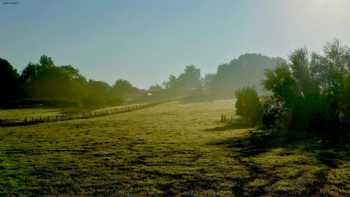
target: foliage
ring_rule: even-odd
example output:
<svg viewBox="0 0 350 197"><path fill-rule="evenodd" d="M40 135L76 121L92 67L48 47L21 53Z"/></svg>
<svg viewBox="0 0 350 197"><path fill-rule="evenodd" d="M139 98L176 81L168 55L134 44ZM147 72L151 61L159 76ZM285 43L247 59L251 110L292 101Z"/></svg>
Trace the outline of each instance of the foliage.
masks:
<svg viewBox="0 0 350 197"><path fill-rule="evenodd" d="M7 60L3 59L0 58L0 103L5 100L14 99L18 97L19 95L19 87L18 80L19 76L17 72L13 67Z"/></svg>
<svg viewBox="0 0 350 197"><path fill-rule="evenodd" d="M0 59L0 96L1 106L13 105L15 106L34 105L38 104L43 105L60 105L64 106L69 105L99 106L108 105L119 105L125 100L135 100L144 95L143 91L131 85L131 83L125 80L118 80L113 87L103 81L87 80L84 76L80 74L79 70L71 65L56 65L50 56L42 55L37 63L30 63L25 67L20 76L17 72L7 60Z"/></svg>
<svg viewBox="0 0 350 197"><path fill-rule="evenodd" d="M285 108L286 104L283 100L278 97L268 97L263 99L262 110L262 125L265 129L276 128L286 128L290 126L291 122L290 112Z"/></svg>
<svg viewBox="0 0 350 197"><path fill-rule="evenodd" d="M235 94L237 100L235 106L237 115L240 115L244 120L253 125L254 125L258 124L261 120L262 110L262 106L255 88L247 87L236 91Z"/></svg>
<svg viewBox="0 0 350 197"><path fill-rule="evenodd" d="M112 93L111 97L114 98L121 98L124 100L135 100L140 98L144 96L144 92L133 86L129 81L120 79L116 81L112 88Z"/></svg>
<svg viewBox="0 0 350 197"><path fill-rule="evenodd" d="M83 103L86 105L90 105L94 106L99 105L105 105L107 104L111 89L110 85L105 82L101 81L89 80L89 81L86 87L86 95L83 100Z"/></svg>
<svg viewBox="0 0 350 197"><path fill-rule="evenodd" d="M168 82L164 82L165 89L166 88L169 95L178 96L185 96L192 93L194 91L201 87L201 82L200 69L198 69L193 65L188 65L190 66L186 66L186 67L183 73L182 73L177 77L173 75L171 75L170 74Z"/></svg>
<svg viewBox="0 0 350 197"><path fill-rule="evenodd" d="M330 130L342 127L349 124L349 112L350 74L349 70L350 66L350 51L348 47L341 45L339 41L335 41L332 43L328 43L324 49L324 56L314 53L310 56L306 49L299 49L293 52L290 58L290 63L286 64L282 64L271 70L267 70L265 74L266 78L263 82L265 89L271 91L273 100L278 100L284 105L281 105L282 111L288 112L290 116L290 122L289 127L304 129L306 128L320 130ZM274 119L281 118L282 114L275 114ZM265 106L271 108L272 103Z"/></svg>
<svg viewBox="0 0 350 197"><path fill-rule="evenodd" d="M40 100L62 100L78 102L85 96L85 88L87 84L86 79L81 75L77 69L70 65L56 66L50 57L43 55L40 59L39 63L35 64L31 63L24 69L20 77L20 81L25 92L25 97L29 99Z"/></svg>
<svg viewBox="0 0 350 197"><path fill-rule="evenodd" d="M8 71L1 71L0 75L7 75L1 79L2 89L0 97L4 102L12 102L18 105L22 105L24 100L42 104L46 103L71 103L75 105L104 105L119 104L123 101L127 102L154 101L175 98L186 98L187 101L194 101L211 100L217 98L222 98L228 95L230 91L238 88L243 84L256 84L264 68L267 68L279 62L284 61L280 58L269 58L261 55L251 54L245 54L227 64L219 66L217 73L207 75L202 79L200 69L193 65L186 66L183 72L177 76L171 74L168 80L161 85L151 86L147 92L132 85L129 81L121 79L118 80L111 86L102 81L86 79L73 65L56 65L52 58L46 55L42 55L37 63L29 63L19 75L5 59L1 64L5 65L4 61L7 62ZM8 74L13 71L14 74Z"/></svg>
<svg viewBox="0 0 350 197"><path fill-rule="evenodd" d="M260 83L263 78L265 69L272 68L281 63L286 62L281 58L272 58L258 54L244 54L233 60L228 63L223 64L218 66L216 74L211 74L206 76L205 81L205 87L206 91L217 98L230 98L232 95L232 91L236 90L242 87L249 86L255 86L259 92L262 90Z"/></svg>
<svg viewBox="0 0 350 197"><path fill-rule="evenodd" d="M182 97L186 97L196 95L198 95L198 92L201 91L202 87L202 81L200 73L200 69L196 68L196 66L192 65L190 65L185 67L184 71L177 77L174 75L170 75L167 81L163 82L162 86L159 85L151 86L148 91L150 97L155 98L167 98Z"/></svg>

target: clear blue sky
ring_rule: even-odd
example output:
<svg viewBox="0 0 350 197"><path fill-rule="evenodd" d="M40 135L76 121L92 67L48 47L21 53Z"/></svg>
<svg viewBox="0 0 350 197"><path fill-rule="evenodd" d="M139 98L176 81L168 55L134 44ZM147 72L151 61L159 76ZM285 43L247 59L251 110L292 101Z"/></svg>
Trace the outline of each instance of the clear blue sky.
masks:
<svg viewBox="0 0 350 197"><path fill-rule="evenodd" d="M338 38L345 44L350 44L350 0L122 0L18 0L18 5L4 5L5 0L0 0L0 57L8 59L20 71L26 66L29 61L36 62L42 53L52 56L57 64L73 64L87 77L112 83L119 78L126 78L136 85L144 88L167 79L170 74L179 74L186 65L194 64L201 68L202 73L215 72L218 65L228 61L246 52L253 52L273 56L287 57L293 49L307 46L316 51L320 51L325 42Z"/></svg>

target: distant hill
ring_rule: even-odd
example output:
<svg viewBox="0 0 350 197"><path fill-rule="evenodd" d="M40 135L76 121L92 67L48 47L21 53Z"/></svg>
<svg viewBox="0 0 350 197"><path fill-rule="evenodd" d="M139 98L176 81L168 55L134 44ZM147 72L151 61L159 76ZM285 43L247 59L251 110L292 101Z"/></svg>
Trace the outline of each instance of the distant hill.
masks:
<svg viewBox="0 0 350 197"><path fill-rule="evenodd" d="M205 79L208 90L213 95L216 97L221 98L233 97L234 91L242 87L249 86L254 86L260 91L262 90L261 86L261 82L264 78L264 70L275 67L278 64L285 62L285 60L281 58L277 57L269 57L258 54L245 54L238 57L238 59L234 59L230 62L225 64L219 65L216 74L208 74Z"/></svg>

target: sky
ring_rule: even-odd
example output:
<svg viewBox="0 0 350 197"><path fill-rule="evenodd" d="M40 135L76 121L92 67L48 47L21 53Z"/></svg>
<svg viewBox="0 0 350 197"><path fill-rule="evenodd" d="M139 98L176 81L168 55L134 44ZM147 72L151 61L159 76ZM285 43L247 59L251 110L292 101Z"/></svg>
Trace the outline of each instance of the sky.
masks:
<svg viewBox="0 0 350 197"><path fill-rule="evenodd" d="M217 66L227 62L245 53L258 53L270 56L287 58L294 49L306 47L313 51L321 52L325 43L339 38L343 44L350 44L350 0L0 0L0 57L9 60L19 72L30 62L37 62L42 53L52 57L57 65L73 65L79 69L82 74L88 78L105 81L111 84L118 79L126 79L138 87L146 88L153 84L160 83L168 78L170 74L180 75L186 65L194 64L201 69L202 74L216 72ZM17 2L17 4L9 4L5 2Z"/></svg>

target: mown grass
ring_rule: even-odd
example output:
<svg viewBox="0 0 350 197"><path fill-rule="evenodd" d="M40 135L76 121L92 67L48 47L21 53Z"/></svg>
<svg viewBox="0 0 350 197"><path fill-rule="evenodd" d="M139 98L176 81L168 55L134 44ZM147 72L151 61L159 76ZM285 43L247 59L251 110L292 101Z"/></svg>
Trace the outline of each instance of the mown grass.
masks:
<svg viewBox="0 0 350 197"><path fill-rule="evenodd" d="M303 196L344 196L349 195L350 185L350 163L347 158L345 145L338 149L331 149L337 153L322 148L318 139L308 139L307 147L303 140L282 137L283 135L267 132L262 133L239 123L229 124L219 122L221 114L232 115L233 105L232 101L216 101L214 102L190 103L172 102L136 111L97 118L48 123L23 127L0 128L0 191L4 194L33 195L54 195L79 196L90 195L171 196L175 195L186 196Z"/></svg>
<svg viewBox="0 0 350 197"><path fill-rule="evenodd" d="M27 108L25 109L5 109L7 110L0 109L0 120L3 119L18 119L31 118L43 117L60 115L62 113L62 109L41 108Z"/></svg>

